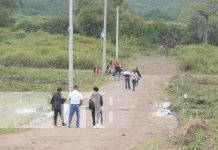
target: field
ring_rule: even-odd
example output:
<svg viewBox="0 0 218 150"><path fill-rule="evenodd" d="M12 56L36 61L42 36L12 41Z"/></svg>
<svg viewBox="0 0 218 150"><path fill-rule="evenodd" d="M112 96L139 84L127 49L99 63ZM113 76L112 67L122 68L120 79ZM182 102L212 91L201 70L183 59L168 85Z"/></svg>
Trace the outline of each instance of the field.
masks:
<svg viewBox="0 0 218 150"><path fill-rule="evenodd" d="M14 32L9 29L5 28L0 28L0 65L5 66L31 67L38 68L68 68L68 36L60 35L52 35L48 33L40 31L31 33L27 33L19 30ZM100 66L101 62L102 54L102 40L89 37L79 36L81 35L75 35L74 40L75 40L74 47L74 68L79 69L92 69L94 65ZM130 51L133 53L137 51L137 48L131 46L125 45L121 45L120 50L120 55L124 60L130 56ZM107 57L108 61L115 58L115 47L108 41L107 48Z"/></svg>
<svg viewBox="0 0 218 150"><path fill-rule="evenodd" d="M186 46L178 46L173 50L171 51L171 55L175 56L176 59L178 63L178 66L181 71L194 73L197 74L214 74L218 73L218 47L209 45L190 45Z"/></svg>
<svg viewBox="0 0 218 150"><path fill-rule="evenodd" d="M190 45L188 46L179 46L170 52L176 59L178 63L178 68L180 71L180 75L174 76L171 80L169 88L167 90L171 98L172 106L172 110L175 114L178 119L179 123L179 127L176 133L175 137L175 141L169 142L180 150L207 149L218 149L217 140L218 136L218 110L218 79L217 72L218 74L217 51L217 47L209 45Z"/></svg>
<svg viewBox="0 0 218 150"><path fill-rule="evenodd" d="M176 76L172 79L171 84L168 90L171 97L172 105L173 103L172 109L175 113L179 121L179 128L176 136L175 143L180 149L185 149L189 150L196 149L217 149L218 147L217 143L218 133L218 110L217 112L218 106L218 77L215 75L208 76L204 75L186 75L184 76ZM189 128L193 129L192 134L186 131ZM198 120L202 120L202 126L200 121ZM193 125L193 120L196 121ZM185 96L187 93L187 97Z"/></svg>

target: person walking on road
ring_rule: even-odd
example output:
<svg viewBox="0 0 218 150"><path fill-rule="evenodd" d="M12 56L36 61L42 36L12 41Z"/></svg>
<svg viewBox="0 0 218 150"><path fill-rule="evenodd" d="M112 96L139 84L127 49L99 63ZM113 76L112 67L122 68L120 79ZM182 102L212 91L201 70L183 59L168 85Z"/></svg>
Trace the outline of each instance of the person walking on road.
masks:
<svg viewBox="0 0 218 150"><path fill-rule="evenodd" d="M125 89L131 89L130 84L130 73L127 68L126 70L123 74L125 82Z"/></svg>
<svg viewBox="0 0 218 150"><path fill-rule="evenodd" d="M102 114L103 99L102 96L98 91L99 91L98 87L94 87L93 90L93 92L91 96L91 99L94 103L94 111L95 109L94 113L93 110L92 109L92 113L93 125L94 125L93 128L101 128L102 126L102 124L100 126L99 120L100 122L100 118ZM94 114L95 111L95 115L93 115ZM101 122L102 123L102 119Z"/></svg>
<svg viewBox="0 0 218 150"><path fill-rule="evenodd" d="M136 69L135 69L138 76L137 83L136 81L136 86L138 86L138 83L139 81L142 77L138 68L137 66Z"/></svg>
<svg viewBox="0 0 218 150"><path fill-rule="evenodd" d="M66 124L64 122L64 114L62 110L63 109L62 107L65 101L65 99L62 95L61 90L62 92L62 88L58 88L56 93L54 93L54 95L52 97L50 104L52 105L52 109L54 112L54 127L57 127L57 120L58 112L62 120L62 127L66 126Z"/></svg>
<svg viewBox="0 0 218 150"><path fill-rule="evenodd" d="M133 86L133 91L135 91L136 83L138 79L138 76L135 70L134 69L131 75L132 82Z"/></svg>
<svg viewBox="0 0 218 150"><path fill-rule="evenodd" d="M68 119L68 126L70 129L71 125L72 119L75 112L76 112L77 118L76 123L76 127L79 128L80 126L80 105L82 104L83 96L81 92L80 93L78 85L74 85L73 87L73 91L70 92L68 97L70 101L70 111Z"/></svg>

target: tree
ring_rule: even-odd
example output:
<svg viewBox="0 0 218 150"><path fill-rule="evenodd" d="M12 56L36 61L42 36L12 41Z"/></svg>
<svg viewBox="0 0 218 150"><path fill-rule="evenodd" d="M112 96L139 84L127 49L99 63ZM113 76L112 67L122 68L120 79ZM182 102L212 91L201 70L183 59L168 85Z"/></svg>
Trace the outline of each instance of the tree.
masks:
<svg viewBox="0 0 218 150"><path fill-rule="evenodd" d="M51 19L46 22L42 25L44 31L48 32L52 34L61 34L66 35L68 33L67 30L69 25L68 22L68 17L55 17Z"/></svg>
<svg viewBox="0 0 218 150"><path fill-rule="evenodd" d="M208 44L206 43L208 43L208 39L209 25L209 20L211 16L217 14L218 12L218 0L209 0L207 4L202 6L201 8L197 9L196 8L196 12L200 15L205 19L204 32L204 43Z"/></svg>
<svg viewBox="0 0 218 150"><path fill-rule="evenodd" d="M0 7L4 7L4 8L9 10L10 12L10 13L17 9L18 5L18 0L0 0Z"/></svg>
<svg viewBox="0 0 218 150"><path fill-rule="evenodd" d="M14 19L10 17L10 14L7 9L0 7L0 27L4 27L9 26L13 23L16 21Z"/></svg>

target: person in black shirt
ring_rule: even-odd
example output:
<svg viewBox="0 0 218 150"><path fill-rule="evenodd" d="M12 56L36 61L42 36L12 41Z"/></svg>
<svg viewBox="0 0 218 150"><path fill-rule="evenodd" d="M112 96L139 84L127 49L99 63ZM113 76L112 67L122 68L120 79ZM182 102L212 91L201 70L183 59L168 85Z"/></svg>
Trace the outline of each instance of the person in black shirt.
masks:
<svg viewBox="0 0 218 150"><path fill-rule="evenodd" d="M136 82L136 86L138 86L138 82L142 77L138 68L137 66L135 70L138 76L138 78Z"/></svg>
<svg viewBox="0 0 218 150"><path fill-rule="evenodd" d="M57 118L59 112L60 117L63 115L65 115L61 113L61 106L65 101L65 100L61 94L62 88L58 88L56 94L55 92L51 100L50 104L52 105L52 109L54 112L54 127L57 127ZM66 126L67 125L63 122L62 121L62 126Z"/></svg>

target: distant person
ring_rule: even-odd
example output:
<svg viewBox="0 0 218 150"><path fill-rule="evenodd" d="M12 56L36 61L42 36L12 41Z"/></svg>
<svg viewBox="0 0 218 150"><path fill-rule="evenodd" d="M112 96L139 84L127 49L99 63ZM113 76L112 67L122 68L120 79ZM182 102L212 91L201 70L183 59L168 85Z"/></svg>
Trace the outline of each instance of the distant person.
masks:
<svg viewBox="0 0 218 150"><path fill-rule="evenodd" d="M138 83L139 81L142 77L138 68L137 66L136 69L135 69L138 76L137 83L136 81L136 86L138 86Z"/></svg>
<svg viewBox="0 0 218 150"><path fill-rule="evenodd" d="M99 74L99 70L96 64L93 69L93 73L94 75L98 75Z"/></svg>
<svg viewBox="0 0 218 150"><path fill-rule="evenodd" d="M115 67L115 81L120 81L120 77L122 70L120 66L120 65L117 64Z"/></svg>
<svg viewBox="0 0 218 150"><path fill-rule="evenodd" d="M73 91L70 92L68 97L70 101L70 111L68 119L68 126L70 129L71 125L72 119L75 112L76 112L77 118L76 123L76 127L79 128L80 126L80 105L82 104L83 96L79 90L79 89L78 85L74 85L73 87Z"/></svg>
<svg viewBox="0 0 218 150"><path fill-rule="evenodd" d="M130 89L130 73L127 68L126 70L123 74L125 82L125 89Z"/></svg>
<svg viewBox="0 0 218 150"><path fill-rule="evenodd" d="M132 74L131 72L131 76L133 87L133 91L135 91L136 83L138 79L138 76L135 70L133 70Z"/></svg>
<svg viewBox="0 0 218 150"><path fill-rule="evenodd" d="M58 88L56 93L54 93L54 95L52 97L50 104L52 105L52 109L54 112L54 127L57 127L57 120L58 112L62 120L62 127L66 126L65 122L64 124L64 118L63 120L64 116L62 115L64 115L61 108L62 106L63 103L64 105L65 100L62 95L61 93L62 89L63 88Z"/></svg>
<svg viewBox="0 0 218 150"><path fill-rule="evenodd" d="M111 74L112 72L112 60L110 60L109 64L107 66L107 73Z"/></svg>
<svg viewBox="0 0 218 150"><path fill-rule="evenodd" d="M102 113L103 99L101 94L99 94L99 92L97 91L99 91L98 87L94 87L93 90L93 92L90 99L94 102L94 111L92 108L92 112L93 126L94 124L93 128L99 128L103 127L102 124L103 120L102 117ZM99 122L101 118L101 124L100 126ZM95 112L95 116L94 114Z"/></svg>

